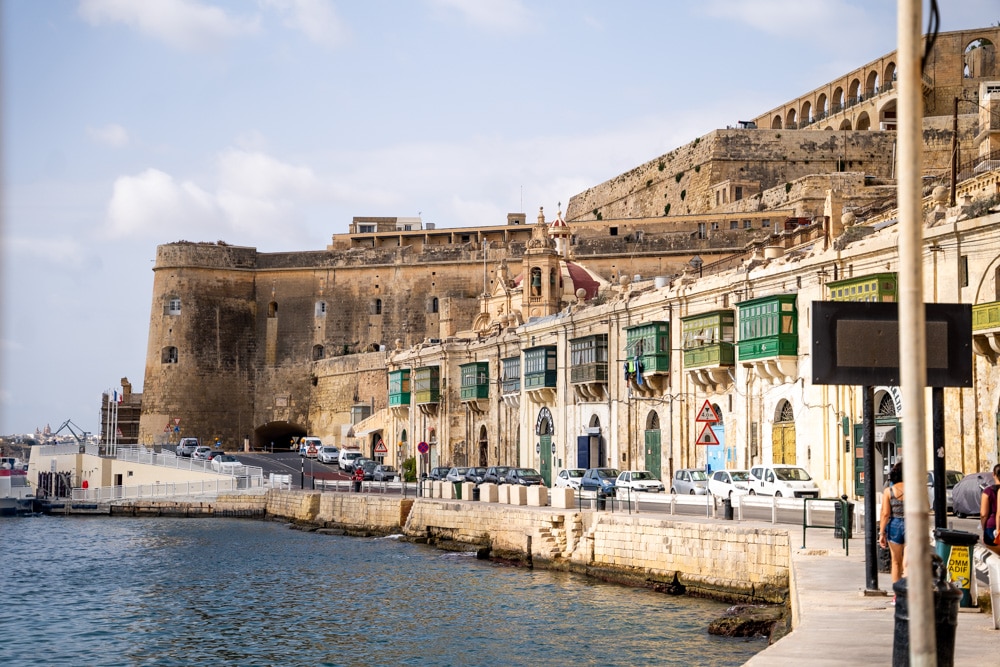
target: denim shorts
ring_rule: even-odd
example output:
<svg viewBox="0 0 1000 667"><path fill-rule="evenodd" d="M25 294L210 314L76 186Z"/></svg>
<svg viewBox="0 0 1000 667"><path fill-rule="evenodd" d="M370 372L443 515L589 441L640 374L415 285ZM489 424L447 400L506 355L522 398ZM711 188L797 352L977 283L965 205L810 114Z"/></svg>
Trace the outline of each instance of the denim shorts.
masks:
<svg viewBox="0 0 1000 667"><path fill-rule="evenodd" d="M903 519L894 517L889 520L887 527L887 541L898 544L905 544L905 523Z"/></svg>

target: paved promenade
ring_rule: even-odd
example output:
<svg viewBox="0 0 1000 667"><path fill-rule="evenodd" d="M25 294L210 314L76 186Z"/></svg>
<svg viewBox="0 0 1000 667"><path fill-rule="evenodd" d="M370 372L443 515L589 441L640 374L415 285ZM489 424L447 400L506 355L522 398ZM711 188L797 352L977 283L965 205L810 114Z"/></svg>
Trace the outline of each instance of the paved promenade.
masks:
<svg viewBox="0 0 1000 667"><path fill-rule="evenodd" d="M832 531L810 530L807 536L807 549L801 550L801 531L791 529L793 551L790 584L793 605L797 605L799 623L790 634L754 657L746 665L765 667L783 666L864 665L891 665L893 652L894 608L891 602L892 581L889 573L879 573L879 588L890 593L884 597L867 597L863 595L865 583L864 537L850 541L850 556L845 556L840 540L833 538ZM1000 630L994 630L992 614L980 613L979 609L960 609L955 641L954 665L997 665L1000 652Z"/></svg>

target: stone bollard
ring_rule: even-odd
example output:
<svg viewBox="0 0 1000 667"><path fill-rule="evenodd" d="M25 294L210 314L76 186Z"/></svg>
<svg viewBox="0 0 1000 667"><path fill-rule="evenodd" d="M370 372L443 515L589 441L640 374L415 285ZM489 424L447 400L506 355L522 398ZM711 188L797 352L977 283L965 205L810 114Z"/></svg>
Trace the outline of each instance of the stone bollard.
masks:
<svg viewBox="0 0 1000 667"><path fill-rule="evenodd" d="M509 500L509 504L522 506L527 504L527 491L526 487L516 484L510 484L506 485L503 485L508 487Z"/></svg>
<svg viewBox="0 0 1000 667"><path fill-rule="evenodd" d="M498 488L496 484L489 483L485 483L480 485L479 489L480 493L480 502L497 503L498 501Z"/></svg>
<svg viewBox="0 0 1000 667"><path fill-rule="evenodd" d="M541 485L537 485L533 486L527 487L527 502L528 506L541 507L548 506L549 502L548 493L548 488Z"/></svg>
<svg viewBox="0 0 1000 667"><path fill-rule="evenodd" d="M573 509L575 506L575 495L573 489L565 488L552 488L549 492L551 504L552 508L567 509Z"/></svg>

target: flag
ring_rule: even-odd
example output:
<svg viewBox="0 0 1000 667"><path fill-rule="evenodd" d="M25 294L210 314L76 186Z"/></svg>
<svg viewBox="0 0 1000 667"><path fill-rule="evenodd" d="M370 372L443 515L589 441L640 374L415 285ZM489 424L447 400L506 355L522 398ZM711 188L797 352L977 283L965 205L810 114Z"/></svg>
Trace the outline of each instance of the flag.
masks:
<svg viewBox="0 0 1000 667"><path fill-rule="evenodd" d="M119 392L115 391L115 398L117 403L120 404L123 402L123 394L117 393Z"/></svg>
<svg viewBox="0 0 1000 667"><path fill-rule="evenodd" d="M113 393L113 402L118 403L120 402L118 398L118 392L115 390Z"/></svg>

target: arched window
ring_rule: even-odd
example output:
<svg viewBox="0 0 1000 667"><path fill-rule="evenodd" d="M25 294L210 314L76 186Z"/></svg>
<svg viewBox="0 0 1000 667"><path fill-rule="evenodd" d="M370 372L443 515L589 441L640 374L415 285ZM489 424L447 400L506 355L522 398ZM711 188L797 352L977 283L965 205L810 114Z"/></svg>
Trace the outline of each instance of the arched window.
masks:
<svg viewBox="0 0 1000 667"><path fill-rule="evenodd" d="M161 363L168 364L176 364L178 361L178 351L176 347L170 346L163 348L161 352Z"/></svg>
<svg viewBox="0 0 1000 667"><path fill-rule="evenodd" d="M381 315L383 306L381 298L376 298L374 304L373 313L377 315Z"/></svg>
<svg viewBox="0 0 1000 667"><path fill-rule="evenodd" d="M812 122L812 107L810 101L805 101L802 106L800 116L802 126L807 125Z"/></svg>
<svg viewBox="0 0 1000 667"><path fill-rule="evenodd" d="M432 297L430 307L430 313L439 313L439 301L438 297Z"/></svg>
<svg viewBox="0 0 1000 667"><path fill-rule="evenodd" d="M791 129L795 129L797 126L797 115L795 109L789 109L786 115L786 128Z"/></svg>
<svg viewBox="0 0 1000 667"><path fill-rule="evenodd" d="M654 411L650 411L647 417L646 422L646 430L660 430L660 424L658 414Z"/></svg>
<svg viewBox="0 0 1000 667"><path fill-rule="evenodd" d="M860 131L863 130L871 130L871 125L870 118L867 112L863 112L858 116L856 129Z"/></svg>
<svg viewBox="0 0 1000 667"><path fill-rule="evenodd" d="M782 400L777 411L777 416L775 421L778 423L789 423L794 422L794 412L791 403L786 400Z"/></svg>
<svg viewBox="0 0 1000 667"><path fill-rule="evenodd" d="M830 113L837 113L843 110L845 106L844 93L843 88L839 87L834 90L832 100L833 105Z"/></svg>
<svg viewBox="0 0 1000 667"><path fill-rule="evenodd" d="M274 318L277 316L278 304L273 301L268 304L268 318Z"/></svg>

